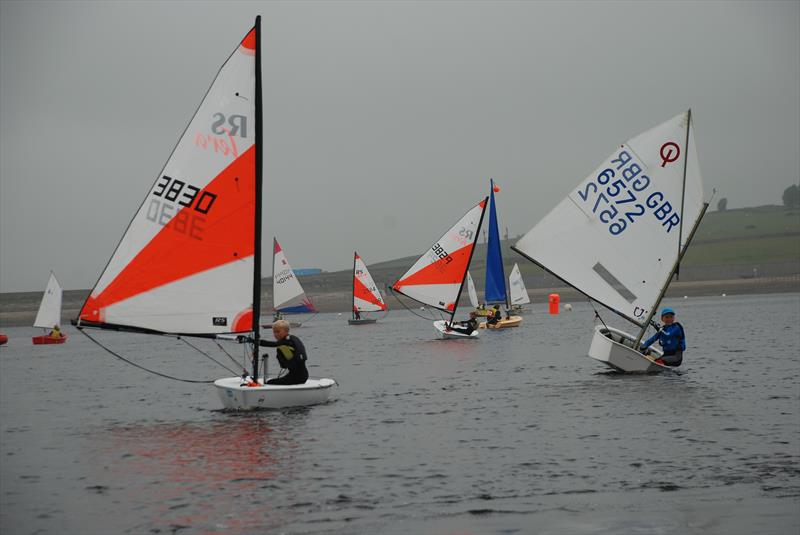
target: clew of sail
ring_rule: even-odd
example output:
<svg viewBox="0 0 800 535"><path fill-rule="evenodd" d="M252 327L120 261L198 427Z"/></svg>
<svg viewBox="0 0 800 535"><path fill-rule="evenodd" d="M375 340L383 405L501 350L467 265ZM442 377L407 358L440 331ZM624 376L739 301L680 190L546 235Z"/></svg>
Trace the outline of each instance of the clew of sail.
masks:
<svg viewBox="0 0 800 535"><path fill-rule="evenodd" d="M531 302L520 271L517 263L515 263L509 277L509 290L511 302L512 305L519 305L528 304Z"/></svg>
<svg viewBox="0 0 800 535"><path fill-rule="evenodd" d="M685 112L633 138L621 145L515 245L514 249L590 297L641 327L648 313L656 304L661 288L666 284L679 253L686 246L687 232L702 213L704 192L689 112Z"/></svg>
<svg viewBox="0 0 800 535"><path fill-rule="evenodd" d="M435 243L393 286L394 290L429 306L452 313L455 309L472 255L487 202L485 198L470 210Z"/></svg>
<svg viewBox="0 0 800 535"><path fill-rule="evenodd" d="M61 325L62 293L62 289L53 272L51 271L48 283L42 298L33 326L43 328L52 328L57 325Z"/></svg>
<svg viewBox="0 0 800 535"><path fill-rule="evenodd" d="M379 290L371 276L365 264L359 255L355 252L354 261L353 292L353 307L354 311L364 312L373 311L383 311L387 309L386 305Z"/></svg>
<svg viewBox="0 0 800 535"><path fill-rule="evenodd" d="M475 286L472 278L468 270L467 275L467 285L468 295L470 303L473 308L478 308L479 303Z"/></svg>
<svg viewBox="0 0 800 535"><path fill-rule="evenodd" d="M164 167L142 203L79 314L79 323L100 326L110 326L169 333L210 334L225 332L244 332L252 329L255 238L256 166L255 131L255 75L256 39L254 27L224 63Z"/></svg>
<svg viewBox="0 0 800 535"><path fill-rule="evenodd" d="M273 294L274 310L286 313L298 313L315 312L314 305L306 295L295 274L287 260L285 254L276 239L274 239L273 270Z"/></svg>
<svg viewBox="0 0 800 535"><path fill-rule="evenodd" d="M507 303L507 294L501 249L501 245L496 210L496 203L494 195L496 188L492 180L490 180L490 200L486 267L485 288L485 303Z"/></svg>

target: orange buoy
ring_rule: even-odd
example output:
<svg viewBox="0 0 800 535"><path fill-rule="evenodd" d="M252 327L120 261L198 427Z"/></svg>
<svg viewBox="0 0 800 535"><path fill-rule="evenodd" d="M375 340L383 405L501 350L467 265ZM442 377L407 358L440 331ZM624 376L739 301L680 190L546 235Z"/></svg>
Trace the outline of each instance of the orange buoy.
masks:
<svg viewBox="0 0 800 535"><path fill-rule="evenodd" d="M554 293L549 295L549 312L551 315L555 315L559 314L559 310L560 298L559 294Z"/></svg>

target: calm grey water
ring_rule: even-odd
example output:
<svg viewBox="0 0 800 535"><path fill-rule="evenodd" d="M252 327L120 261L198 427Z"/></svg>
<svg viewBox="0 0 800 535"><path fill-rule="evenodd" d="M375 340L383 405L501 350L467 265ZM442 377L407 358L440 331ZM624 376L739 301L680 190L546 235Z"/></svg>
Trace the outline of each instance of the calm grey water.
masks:
<svg viewBox="0 0 800 535"><path fill-rule="evenodd" d="M585 302L558 316L545 315L546 304L534 304L521 329L483 333L479 341L436 341L430 323L398 310L374 326L348 327L345 316L321 315L295 332L311 350L311 375L334 377L340 384L331 403L310 408L243 414L221 412L212 386L179 383L147 374L113 358L73 330L65 346L31 346L32 328L7 328L11 343L0 350L0 531L4 534L275 533L490 534L541 533L797 533L800 528L800 334L800 294L670 300L687 331L690 348L680 375L625 376L611 373L586 357L594 314ZM231 375L177 340L140 335L101 333L97 336L119 353L164 372L201 379ZM605 320L623 328L624 323L606 313ZM240 345L230 345L240 359Z"/></svg>

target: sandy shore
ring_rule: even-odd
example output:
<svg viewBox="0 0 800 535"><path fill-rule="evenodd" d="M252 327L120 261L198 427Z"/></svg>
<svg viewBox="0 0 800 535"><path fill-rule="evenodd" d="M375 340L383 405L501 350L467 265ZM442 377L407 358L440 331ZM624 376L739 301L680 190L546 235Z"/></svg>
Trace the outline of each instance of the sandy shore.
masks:
<svg viewBox="0 0 800 535"><path fill-rule="evenodd" d="M666 297L691 297L713 295L732 295L800 292L800 275L782 277L772 277L708 281L672 282ZM0 294L0 326L18 326L31 325L34 320L41 296L39 292ZM329 292L315 292L311 297L320 312L349 312L351 307L351 296L349 291L333 291ZM554 287L548 289L544 288L530 289L529 293L533 303L546 303L549 294L558 292L563 302L585 298L571 287ZM64 325L76 316L87 294L88 290L65 291L62 317ZM397 302L395 297L387 296L387 302L390 309L401 309L402 305ZM263 310L269 310L269 299L262 303Z"/></svg>

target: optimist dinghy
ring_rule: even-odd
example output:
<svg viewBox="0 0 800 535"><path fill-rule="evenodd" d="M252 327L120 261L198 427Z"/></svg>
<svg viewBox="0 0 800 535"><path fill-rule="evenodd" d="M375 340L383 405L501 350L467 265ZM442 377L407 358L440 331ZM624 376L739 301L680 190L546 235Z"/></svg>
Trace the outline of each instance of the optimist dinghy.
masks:
<svg viewBox="0 0 800 535"><path fill-rule="evenodd" d="M503 303L507 313L506 317L492 323L484 322L480 324L480 328L499 329L517 327L522 323L522 317L517 315L510 315L511 305L506 287L505 278L497 216L496 211L495 193L500 191L490 178L490 196L489 219L485 287L485 301L487 305Z"/></svg>
<svg viewBox="0 0 800 535"><path fill-rule="evenodd" d="M43 295L33 326L45 329L53 329L53 327L61 325L62 298L63 292L61 287L53 272L51 272L46 289ZM45 334L32 337L32 344L38 345L62 344L66 342L68 336L62 333L60 336L54 336L50 334Z"/></svg>
<svg viewBox="0 0 800 535"><path fill-rule="evenodd" d="M519 241L513 249L554 275L638 327L638 335L632 335L604 324L595 329L588 356L619 371L637 373L660 371L668 368L654 363L653 358L637 350L707 208L695 145L691 115L689 110L623 143L592 173Z"/></svg>
<svg viewBox="0 0 800 535"><path fill-rule="evenodd" d="M348 319L348 325L362 325L376 323L378 318L360 318L361 312L387 311L387 307L377 286L371 276L365 264L357 252L354 252L352 318Z"/></svg>
<svg viewBox="0 0 800 535"><path fill-rule="evenodd" d="M225 408L248 409L310 405L327 400L334 381L330 379L313 380L302 385L264 386L259 370L262 193L262 109L260 16L253 27L226 60L164 167L139 208L103 272L80 311L75 325L82 330L88 327L171 336L230 339L243 334L253 339L251 381L232 376L214 382Z"/></svg>
<svg viewBox="0 0 800 535"><path fill-rule="evenodd" d="M470 210L429 249L417 261L393 286L393 290L428 306L450 314L449 320L434 321L433 325L438 337L445 339L475 339L479 337L477 329L469 333L462 331L463 327L453 322L486 208L486 197Z"/></svg>

